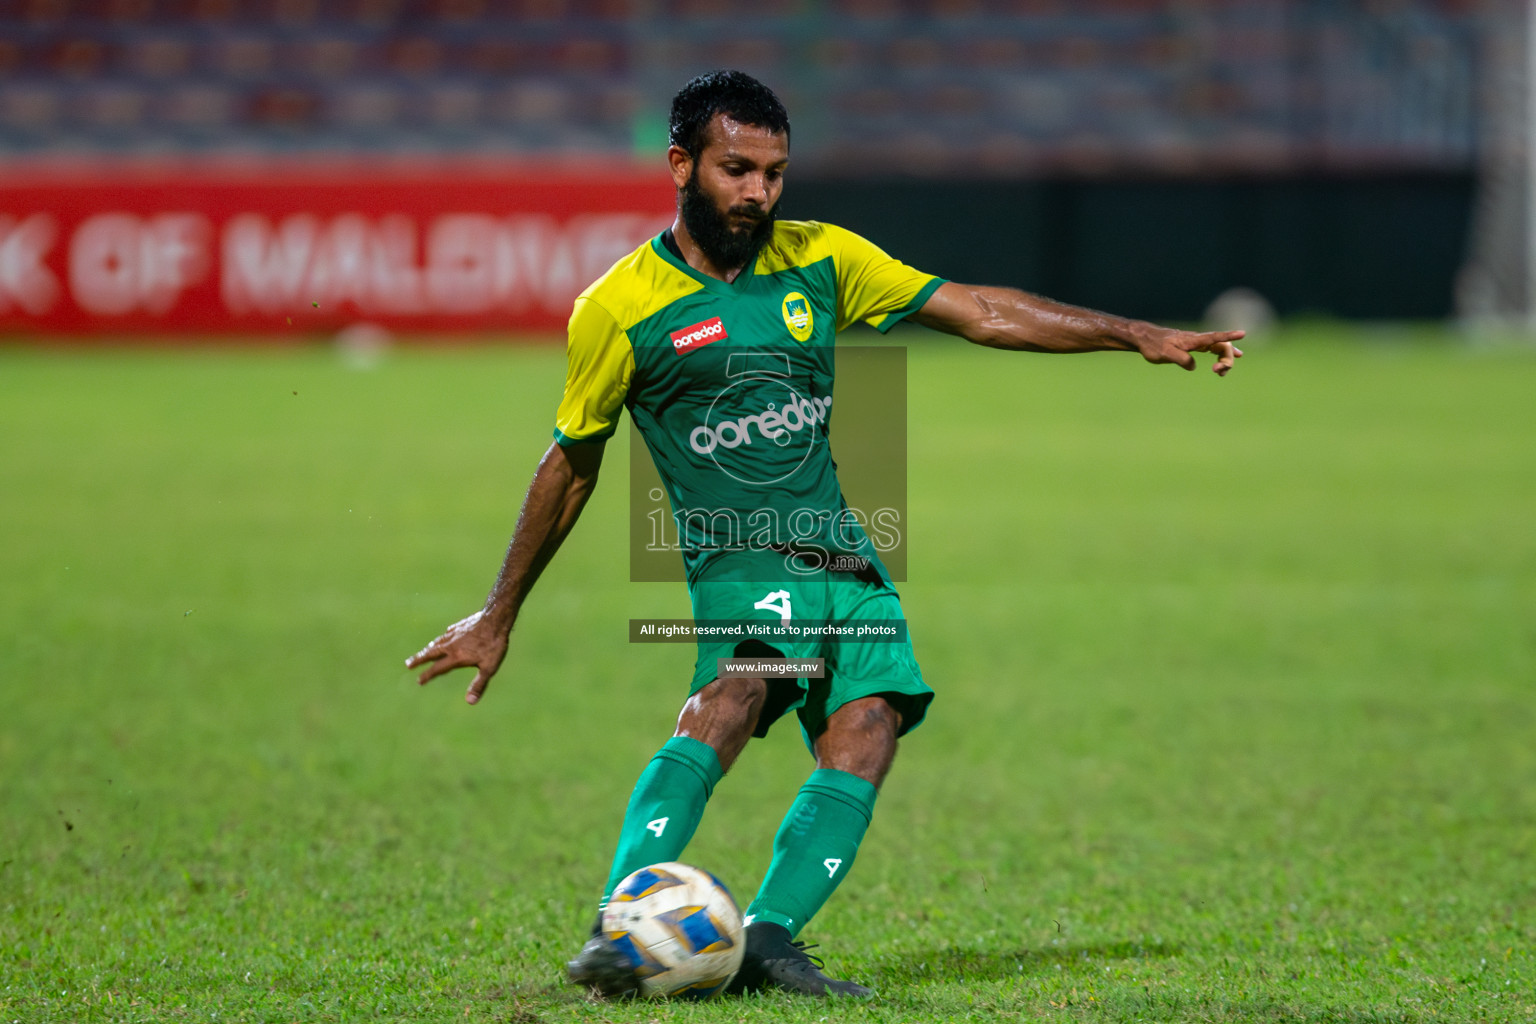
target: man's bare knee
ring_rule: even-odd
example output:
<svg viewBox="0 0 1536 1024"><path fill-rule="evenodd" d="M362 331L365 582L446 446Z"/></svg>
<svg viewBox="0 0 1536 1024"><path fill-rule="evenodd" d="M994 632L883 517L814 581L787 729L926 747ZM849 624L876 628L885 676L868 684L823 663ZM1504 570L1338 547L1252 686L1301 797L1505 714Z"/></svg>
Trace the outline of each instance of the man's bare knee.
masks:
<svg viewBox="0 0 1536 1024"><path fill-rule="evenodd" d="M729 771L754 731L767 693L767 683L763 678L732 677L716 679L689 697L679 716L675 735L689 737L705 743L714 749L724 771Z"/></svg>

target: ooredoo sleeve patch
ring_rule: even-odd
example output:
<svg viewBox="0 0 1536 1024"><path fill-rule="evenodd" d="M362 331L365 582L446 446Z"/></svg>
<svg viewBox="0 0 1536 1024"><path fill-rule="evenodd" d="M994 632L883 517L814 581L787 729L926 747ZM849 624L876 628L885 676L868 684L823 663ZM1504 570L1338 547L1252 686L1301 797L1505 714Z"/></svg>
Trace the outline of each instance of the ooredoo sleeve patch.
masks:
<svg viewBox="0 0 1536 1024"><path fill-rule="evenodd" d="M856 234L832 225L824 225L836 265L838 299L838 331L858 321L867 322L883 333L923 305L945 280L916 270L891 257L877 246Z"/></svg>
<svg viewBox="0 0 1536 1024"><path fill-rule="evenodd" d="M619 414L628 392L635 368L633 350L629 339L610 313L591 299L583 297L576 300L568 329L567 376L563 397L558 410L554 437L562 445L606 439L615 432Z"/></svg>

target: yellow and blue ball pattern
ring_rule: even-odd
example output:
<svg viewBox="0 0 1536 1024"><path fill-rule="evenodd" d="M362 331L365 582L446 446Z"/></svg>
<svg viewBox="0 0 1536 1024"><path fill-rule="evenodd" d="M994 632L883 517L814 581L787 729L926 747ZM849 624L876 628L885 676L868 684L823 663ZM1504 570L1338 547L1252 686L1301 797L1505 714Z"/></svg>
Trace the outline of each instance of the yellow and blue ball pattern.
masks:
<svg viewBox="0 0 1536 1024"><path fill-rule="evenodd" d="M698 999L710 998L726 988L740 966L744 949L742 915L728 889L709 872L687 865L672 863L647 866L631 874L617 886L603 915L603 934L628 958L646 995Z"/></svg>

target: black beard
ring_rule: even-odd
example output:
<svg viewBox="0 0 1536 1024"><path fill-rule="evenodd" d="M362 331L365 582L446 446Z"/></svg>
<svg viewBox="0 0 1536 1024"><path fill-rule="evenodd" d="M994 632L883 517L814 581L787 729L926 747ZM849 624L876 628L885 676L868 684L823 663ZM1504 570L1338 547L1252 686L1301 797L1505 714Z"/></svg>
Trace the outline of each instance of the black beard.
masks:
<svg viewBox="0 0 1536 1024"><path fill-rule="evenodd" d="M712 264L723 271L744 268L770 239L778 213L778 203L771 208L747 230L732 229L728 217L733 214L757 214L757 208L744 206L734 207L726 214L722 214L714 201L699 186L695 172L680 192L679 212L683 223L693 241Z"/></svg>

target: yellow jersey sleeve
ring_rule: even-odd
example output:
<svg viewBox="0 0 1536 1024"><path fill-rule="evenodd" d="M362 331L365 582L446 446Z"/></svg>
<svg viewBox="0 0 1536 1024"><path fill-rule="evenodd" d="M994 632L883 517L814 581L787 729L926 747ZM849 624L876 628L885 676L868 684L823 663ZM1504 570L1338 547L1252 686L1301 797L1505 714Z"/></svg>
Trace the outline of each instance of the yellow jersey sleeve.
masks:
<svg viewBox="0 0 1536 1024"><path fill-rule="evenodd" d="M562 445L607 439L615 432L620 411L628 392L635 367L633 351L629 338L607 310L589 298L581 297L576 300L568 329L567 376L564 394L557 413L555 439Z"/></svg>
<svg viewBox="0 0 1536 1024"><path fill-rule="evenodd" d="M891 257L871 242L845 229L825 224L825 235L835 262L838 299L837 330L841 331L855 322L864 321L883 333L923 305L945 280L916 270Z"/></svg>

